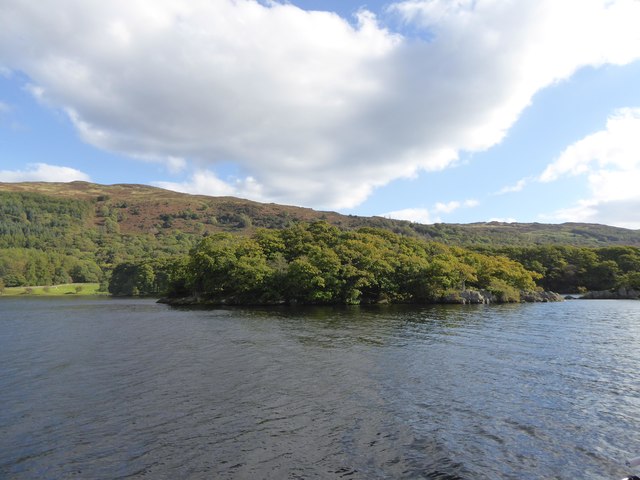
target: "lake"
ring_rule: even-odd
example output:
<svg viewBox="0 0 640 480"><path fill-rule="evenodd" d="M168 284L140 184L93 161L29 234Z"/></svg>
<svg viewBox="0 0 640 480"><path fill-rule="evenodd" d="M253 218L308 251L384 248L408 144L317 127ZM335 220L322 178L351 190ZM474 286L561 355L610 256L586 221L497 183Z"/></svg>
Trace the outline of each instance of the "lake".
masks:
<svg viewBox="0 0 640 480"><path fill-rule="evenodd" d="M145 299L73 298L0 298L0 478L15 479L213 478L218 479L504 479L591 478L618 479L630 473L623 461L640 453L640 301L570 301L552 304L469 306L315 308L174 309Z"/></svg>

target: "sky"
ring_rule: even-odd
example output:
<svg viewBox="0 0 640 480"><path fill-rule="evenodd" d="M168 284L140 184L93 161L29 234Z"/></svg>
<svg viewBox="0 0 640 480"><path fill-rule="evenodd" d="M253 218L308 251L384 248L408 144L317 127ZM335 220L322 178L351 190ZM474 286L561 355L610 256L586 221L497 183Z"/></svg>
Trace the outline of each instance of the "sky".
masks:
<svg viewBox="0 0 640 480"><path fill-rule="evenodd" d="M516 222L592 222L640 230L640 0L407 0L401 1L277 0L50 0L45 4L28 0L1 0L0 5L0 182L84 180L102 184L141 183L189 193L224 195L359 215L378 215L423 223Z"/></svg>

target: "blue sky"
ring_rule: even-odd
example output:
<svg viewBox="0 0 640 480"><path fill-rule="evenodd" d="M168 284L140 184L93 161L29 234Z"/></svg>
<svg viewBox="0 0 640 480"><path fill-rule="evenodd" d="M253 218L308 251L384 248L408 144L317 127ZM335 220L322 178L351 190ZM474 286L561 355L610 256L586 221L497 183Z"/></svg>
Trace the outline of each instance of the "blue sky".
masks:
<svg viewBox="0 0 640 480"><path fill-rule="evenodd" d="M640 229L640 28L639 0L410 0L396 2L328 0L267 1L239 0L112 0L53 0L44 9L23 0L4 0L0 6L0 182L86 180L104 184L141 183L192 193L227 195L361 215L382 215L427 223L488 221L591 222Z"/></svg>

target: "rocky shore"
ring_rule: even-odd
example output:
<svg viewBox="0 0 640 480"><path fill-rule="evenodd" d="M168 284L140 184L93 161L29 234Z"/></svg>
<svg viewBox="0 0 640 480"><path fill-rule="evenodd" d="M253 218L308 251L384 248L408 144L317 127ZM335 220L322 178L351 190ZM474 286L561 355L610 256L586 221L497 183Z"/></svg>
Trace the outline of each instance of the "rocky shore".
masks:
<svg viewBox="0 0 640 480"><path fill-rule="evenodd" d="M600 291L591 291L581 296L580 298L585 299L640 299L640 291L630 288L622 287L617 289Z"/></svg>
<svg viewBox="0 0 640 480"><path fill-rule="evenodd" d="M481 304L504 303L497 296L490 292L485 290L465 290L447 295L442 299L442 303L463 304ZM565 300L562 296L554 292L543 291L545 292L520 292L521 302L525 303L542 302L559 302Z"/></svg>
<svg viewBox="0 0 640 480"><path fill-rule="evenodd" d="M448 294L432 302L435 304L490 304L509 303L503 301L491 292L484 290L464 290ZM229 301L214 300L196 296L188 296L190 297L168 298L161 298L158 302L174 306L238 305ZM564 301L563 297L557 293L544 291L545 292L520 292L521 303L546 302L559 302Z"/></svg>

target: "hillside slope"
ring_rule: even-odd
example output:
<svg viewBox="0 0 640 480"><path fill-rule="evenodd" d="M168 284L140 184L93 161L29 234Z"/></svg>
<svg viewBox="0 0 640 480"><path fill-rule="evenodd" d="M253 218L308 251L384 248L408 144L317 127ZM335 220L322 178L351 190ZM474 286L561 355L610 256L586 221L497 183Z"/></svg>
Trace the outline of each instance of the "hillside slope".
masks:
<svg viewBox="0 0 640 480"><path fill-rule="evenodd" d="M144 185L121 184L108 186L82 182L61 183L28 182L24 183L0 183L0 203L8 193L38 195L62 200L82 202L86 211L82 219L86 227L111 231L126 235L149 235L160 236L172 231L198 235L222 231L249 233L256 228L283 228L293 223L323 220L342 228L350 229L365 226L383 228L399 233L452 244L470 246L538 245L548 244L599 247L615 245L640 246L640 231L594 224L573 223L557 224L523 223L504 223L442 224L426 225L377 217L362 217L291 206L261 203L230 197L217 197L184 194Z"/></svg>

